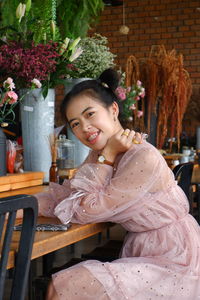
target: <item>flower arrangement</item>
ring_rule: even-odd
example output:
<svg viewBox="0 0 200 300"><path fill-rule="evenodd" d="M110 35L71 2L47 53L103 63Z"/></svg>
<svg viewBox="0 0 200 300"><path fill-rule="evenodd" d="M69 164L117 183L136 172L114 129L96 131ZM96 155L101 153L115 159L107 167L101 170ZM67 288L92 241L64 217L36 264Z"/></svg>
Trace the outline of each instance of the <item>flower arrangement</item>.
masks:
<svg viewBox="0 0 200 300"><path fill-rule="evenodd" d="M58 84L62 83L65 76L71 76L73 72L70 64L82 53L82 49L78 45L80 38L73 41L67 38L62 42L54 42L50 41L49 43L35 45L33 42L29 45L24 45L23 43L12 41L7 42L0 46L0 57L1 81L10 76L13 78L19 88L30 88L32 83L31 82L32 78L38 78L42 84L42 92L44 97L46 97L49 88L55 87Z"/></svg>
<svg viewBox="0 0 200 300"><path fill-rule="evenodd" d="M99 34L95 34L91 37L86 37L81 40L80 45L83 50L83 52L81 56L74 62L74 66L77 70L74 74L74 78L92 78L94 79L99 77L99 76L104 70L115 66L114 61L115 55L111 52L109 47L108 46L108 41L106 37Z"/></svg>
<svg viewBox="0 0 200 300"><path fill-rule="evenodd" d="M37 8L37 5L30 0L27 0L25 4L20 2L16 8L16 17L12 17L12 22L8 25L7 19L3 13L1 22L4 27L0 28L1 35L2 37L0 41L0 70L1 68L0 80L2 81L11 76L19 88L30 88L32 78L37 77L42 83L42 93L45 99L48 92L48 88L54 87L58 84L62 84L65 77L71 77L73 73L73 69L71 63L82 53L82 49L78 46L80 39L71 40L67 37L63 40L61 40L58 27L56 24L56 1L45 1L42 11ZM3 11L5 14L7 5L3 4ZM16 5L16 1L12 3L12 11ZM43 16L43 20L39 19Z"/></svg>
<svg viewBox="0 0 200 300"><path fill-rule="evenodd" d="M8 123L13 123L15 118L14 108L24 97L30 91L27 91L27 93L23 95L19 98L17 94L13 89L15 89L15 83L14 83L12 78L8 77L3 83L2 87L0 90L0 127L4 127L8 126ZM40 88L42 86L41 85L40 81L35 78L31 81L31 85L30 89Z"/></svg>
<svg viewBox="0 0 200 300"><path fill-rule="evenodd" d="M133 119L133 111L136 110L136 116L137 118L141 118L143 115L143 111L139 109L138 108L138 101L145 97L145 89L142 85L142 82L138 80L135 85L134 85L130 87L125 87L124 85L120 86L116 89L116 94L121 102L123 107L122 118L123 120L132 121Z"/></svg>

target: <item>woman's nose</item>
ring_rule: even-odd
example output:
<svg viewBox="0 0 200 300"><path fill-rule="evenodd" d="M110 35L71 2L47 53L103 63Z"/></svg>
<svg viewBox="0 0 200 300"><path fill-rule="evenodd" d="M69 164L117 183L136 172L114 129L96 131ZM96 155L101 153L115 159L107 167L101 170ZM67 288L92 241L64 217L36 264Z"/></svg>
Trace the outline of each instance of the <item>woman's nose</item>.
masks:
<svg viewBox="0 0 200 300"><path fill-rule="evenodd" d="M86 132L90 129L91 126L89 122L88 121L84 121L83 123L82 121L82 129L85 133Z"/></svg>

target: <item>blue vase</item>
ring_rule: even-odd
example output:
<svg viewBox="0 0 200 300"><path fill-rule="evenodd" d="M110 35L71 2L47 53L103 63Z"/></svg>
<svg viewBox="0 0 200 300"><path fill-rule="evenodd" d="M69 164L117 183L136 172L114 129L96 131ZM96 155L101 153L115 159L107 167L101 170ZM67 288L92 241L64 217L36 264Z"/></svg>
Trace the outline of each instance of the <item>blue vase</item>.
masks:
<svg viewBox="0 0 200 300"><path fill-rule="evenodd" d="M25 96L23 100L20 104L21 119L22 125L22 132L24 159L24 171L40 171L44 172L44 182L49 182L49 170L51 166L51 160L52 162L51 153L49 139L50 134L54 134L55 96L55 89L49 89L47 96L44 100L41 89L35 89Z"/></svg>

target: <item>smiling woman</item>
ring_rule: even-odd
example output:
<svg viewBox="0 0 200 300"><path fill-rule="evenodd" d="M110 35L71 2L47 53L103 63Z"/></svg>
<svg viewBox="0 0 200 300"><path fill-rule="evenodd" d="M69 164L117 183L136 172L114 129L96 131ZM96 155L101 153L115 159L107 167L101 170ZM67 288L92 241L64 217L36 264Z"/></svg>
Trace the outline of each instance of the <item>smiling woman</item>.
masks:
<svg viewBox="0 0 200 300"><path fill-rule="evenodd" d="M47 300L87 300L92 299L111 300L133 299L142 300L152 299L175 300L186 300L197 299L200 294L200 231L199 226L189 213L189 207L187 198L183 191L177 184L172 173L159 151L132 130L123 128L119 120L119 112L118 99L115 93L119 81L117 73L110 69L103 72L98 80L90 80L79 83L66 95L61 108L64 118L70 125L73 132L80 141L91 148L91 152L85 161L79 168L72 179L64 181L62 186L54 184L50 186L50 192L43 194L37 194L40 215L56 216L65 224L70 222L84 224L108 221L121 224L128 232L121 251L121 258L109 263L105 263L95 260L86 261L54 274L47 293Z"/></svg>

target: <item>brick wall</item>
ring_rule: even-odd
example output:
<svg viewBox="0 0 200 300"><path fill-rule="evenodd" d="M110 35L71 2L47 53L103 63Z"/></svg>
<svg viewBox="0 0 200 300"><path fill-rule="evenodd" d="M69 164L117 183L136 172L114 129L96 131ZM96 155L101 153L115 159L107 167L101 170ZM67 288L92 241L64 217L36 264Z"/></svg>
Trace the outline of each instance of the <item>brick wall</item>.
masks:
<svg viewBox="0 0 200 300"><path fill-rule="evenodd" d="M139 58L148 56L152 45L157 45L164 44L167 50L175 49L184 55L184 64L191 77L193 85L193 93L192 100L195 104L200 106L200 1L198 0L136 0L125 0L125 24L130 28L129 35L124 35L119 32L119 28L123 23L123 6L118 6L114 7L106 6L100 18L100 22L96 27L92 29L92 32L97 32L107 37L111 51L117 55L116 63L124 69L125 63L128 56L132 54ZM184 125L185 129L190 124L189 129L190 135L194 135L196 124L200 123L200 116L193 115L192 110L188 110L185 116ZM191 119L195 119L194 127L193 124Z"/></svg>
<svg viewBox="0 0 200 300"><path fill-rule="evenodd" d="M175 49L184 55L184 63L192 78L193 84L200 84L200 1L178 0L142 0L138 1L132 0L125 0L125 23L130 28L129 35L123 35L118 31L123 22L122 11L123 10L122 6L111 7L106 6L104 11L100 19L100 24L96 27L96 31L108 37L110 47L112 52L116 53L118 58L116 61L119 65L124 66L126 59L130 54L134 54L138 58L146 57L148 55L152 45L164 44L167 50Z"/></svg>

